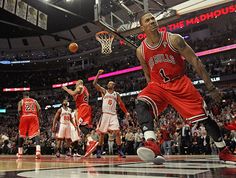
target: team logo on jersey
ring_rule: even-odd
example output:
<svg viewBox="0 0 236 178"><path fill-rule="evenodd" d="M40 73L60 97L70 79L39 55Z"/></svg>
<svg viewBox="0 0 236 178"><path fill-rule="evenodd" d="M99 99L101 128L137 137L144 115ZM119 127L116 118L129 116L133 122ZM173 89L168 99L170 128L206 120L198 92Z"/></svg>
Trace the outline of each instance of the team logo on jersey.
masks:
<svg viewBox="0 0 236 178"><path fill-rule="evenodd" d="M148 63L152 71L153 66L158 63L162 63L166 62L167 63L176 64L176 63L175 59L173 55L165 54L159 54L155 55L149 58Z"/></svg>
<svg viewBox="0 0 236 178"><path fill-rule="evenodd" d="M164 49L165 47L166 49L167 43L168 42L163 42Z"/></svg>

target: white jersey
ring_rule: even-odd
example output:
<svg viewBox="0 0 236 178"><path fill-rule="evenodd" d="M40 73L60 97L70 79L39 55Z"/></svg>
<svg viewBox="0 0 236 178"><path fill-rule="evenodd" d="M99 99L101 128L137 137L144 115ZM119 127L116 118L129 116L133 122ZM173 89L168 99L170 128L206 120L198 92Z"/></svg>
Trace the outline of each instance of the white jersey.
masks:
<svg viewBox="0 0 236 178"><path fill-rule="evenodd" d="M104 96L103 97L102 112L104 113L115 114L117 113L116 109L117 103L117 97L118 93L114 91L114 92L110 94L106 89L106 92Z"/></svg>
<svg viewBox="0 0 236 178"><path fill-rule="evenodd" d="M71 115L71 110L68 106L66 111L63 107L61 107L60 122L62 124L68 124L69 126Z"/></svg>

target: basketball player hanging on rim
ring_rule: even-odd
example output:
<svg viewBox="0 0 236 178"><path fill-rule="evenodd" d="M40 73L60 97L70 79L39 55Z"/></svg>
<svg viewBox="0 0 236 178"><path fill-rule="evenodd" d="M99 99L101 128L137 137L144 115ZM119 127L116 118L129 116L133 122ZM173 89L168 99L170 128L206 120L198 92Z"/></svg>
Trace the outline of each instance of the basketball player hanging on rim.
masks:
<svg viewBox="0 0 236 178"><path fill-rule="evenodd" d="M41 155L40 140L40 139L39 118L41 109L40 106L36 100L29 97L29 92L24 92L23 95L23 99L19 101L18 106L18 113L20 117L19 132L18 148L18 152L17 156L18 158L22 158L23 152L23 147L24 137L25 139L27 135L30 139L33 138L35 139L36 147L36 159L39 159Z"/></svg>
<svg viewBox="0 0 236 178"><path fill-rule="evenodd" d="M104 72L103 70L99 70L94 81L93 80L93 84L97 90L101 93L103 99L102 106L102 116L97 127L97 131L99 134L99 144L97 148L97 158L101 158L101 146L103 145L104 139L104 135L109 132L114 133L116 136L116 142L117 146L118 154L120 157L125 158L126 157L122 151L120 127L117 115L116 107L117 103L118 103L121 109L125 114L126 118L130 115L127 110L119 94L114 90L115 84L114 82L110 81L108 82L107 86L107 90L99 85L97 82L100 75Z"/></svg>
<svg viewBox="0 0 236 178"><path fill-rule="evenodd" d="M222 97L220 92L213 84L208 74L200 60L191 48L180 35L167 32L162 32L158 31L158 24L153 14L148 12L143 15L140 19L140 29L146 34L146 38L137 49L136 54L142 66L146 80L148 84L137 97L136 110L138 117L138 121L142 129L146 141L145 146L138 149L137 153L140 158L145 161L150 161L159 162L154 159L157 155L162 161L162 157L158 156L161 153L155 142L156 138L154 131L153 115L156 117L166 108L168 104L173 106L181 115L186 121L192 123L199 122L203 123L208 133L213 139L215 144L218 148L220 150L219 155L220 160L227 162L232 162L236 163L236 158L228 149L221 135L219 127L206 111L206 106L204 101L200 94L191 82L191 80L184 74L185 70L185 60L192 65L194 69L197 73L204 81L209 93L216 102L221 102ZM153 114L149 113L149 109L152 109ZM182 60L182 55L186 59Z"/></svg>
<svg viewBox="0 0 236 178"><path fill-rule="evenodd" d="M75 90L68 89L67 87L63 86L62 89L63 89L73 97L76 103L77 113L78 114L77 117L78 121L77 122L82 133L86 136L90 131L92 127L92 110L90 105L88 104L89 100L89 93L87 89L83 84L83 80L78 80L75 87L76 87ZM96 147L98 144L98 142L94 141L90 141L88 147L86 148L86 152L84 156L84 157L88 157L96 148Z"/></svg>

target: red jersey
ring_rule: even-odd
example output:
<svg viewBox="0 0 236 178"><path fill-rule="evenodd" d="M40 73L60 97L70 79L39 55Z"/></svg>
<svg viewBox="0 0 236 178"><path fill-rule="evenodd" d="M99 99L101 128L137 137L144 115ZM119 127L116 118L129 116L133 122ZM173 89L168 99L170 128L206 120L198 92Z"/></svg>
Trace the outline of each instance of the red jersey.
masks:
<svg viewBox="0 0 236 178"><path fill-rule="evenodd" d="M21 100L22 104L21 102L22 105L21 116L26 115L38 115L37 106L36 101L34 99L30 98L25 98Z"/></svg>
<svg viewBox="0 0 236 178"><path fill-rule="evenodd" d="M176 48L174 48L169 39L170 33L168 32L159 32L161 33L161 37L159 43L155 46L151 46L148 44L146 39L145 38L141 44L141 48L142 54L148 66L148 67L150 74L150 78L152 82L162 83L166 83L182 76L185 72L185 62Z"/></svg>
<svg viewBox="0 0 236 178"><path fill-rule="evenodd" d="M76 103L76 107L79 108L80 105L86 103L88 104L89 98L89 93L86 87L84 85L83 88L82 93L78 94L77 93L74 97L74 99Z"/></svg>

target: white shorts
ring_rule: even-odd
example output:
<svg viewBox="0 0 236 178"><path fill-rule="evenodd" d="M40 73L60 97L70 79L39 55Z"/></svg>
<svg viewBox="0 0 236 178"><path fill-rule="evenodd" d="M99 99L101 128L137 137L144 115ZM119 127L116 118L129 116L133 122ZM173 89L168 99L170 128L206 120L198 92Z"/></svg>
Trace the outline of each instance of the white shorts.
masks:
<svg viewBox="0 0 236 178"><path fill-rule="evenodd" d="M78 134L78 132L72 124L71 125L70 129L71 127L71 138L72 142L78 141L80 138Z"/></svg>
<svg viewBox="0 0 236 178"><path fill-rule="evenodd" d="M67 138L65 139L70 139L71 137L71 129L70 124L64 124L60 123L59 130L57 136L57 138L62 139Z"/></svg>
<svg viewBox="0 0 236 178"><path fill-rule="evenodd" d="M113 114L103 113L96 130L99 132L103 133L107 133L109 131L116 131L120 130L120 127L118 119L117 114Z"/></svg>

